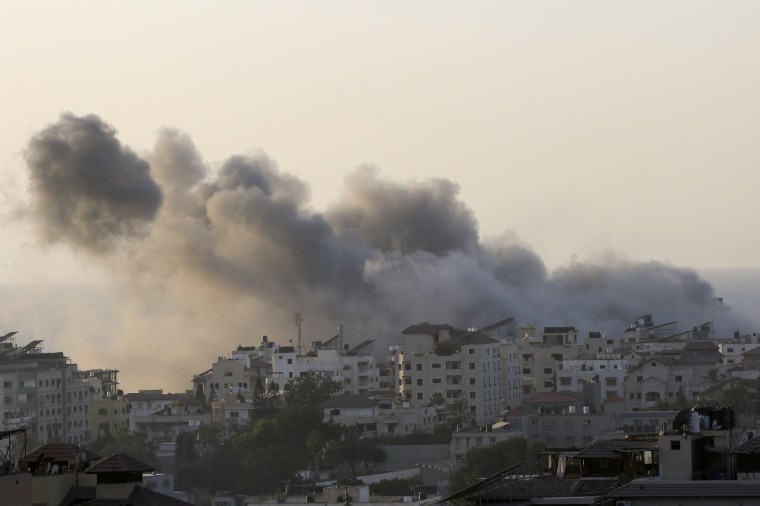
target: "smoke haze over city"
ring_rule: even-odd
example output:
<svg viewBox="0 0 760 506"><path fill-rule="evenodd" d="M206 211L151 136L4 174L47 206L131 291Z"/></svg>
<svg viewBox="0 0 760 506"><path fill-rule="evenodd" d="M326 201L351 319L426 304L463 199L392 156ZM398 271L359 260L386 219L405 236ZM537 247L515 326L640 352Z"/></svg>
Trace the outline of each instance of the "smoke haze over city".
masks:
<svg viewBox="0 0 760 506"><path fill-rule="evenodd" d="M476 328L507 317L539 326L575 325L583 336L588 331L622 332L639 315L652 313L657 323L677 320L681 331L714 320L717 338L759 331L756 280L745 271L760 268L757 137L760 78L760 3L739 0L706 5L684 1L631 3L455 2L451 1L291 3L266 1L234 4L8 4L0 17L0 44L3 48L0 213L0 335L13 330L20 345L41 338L46 351L61 351L85 368L119 368L123 388L189 389L191 377L237 346L258 344L264 334L283 345L298 337L293 315L302 314L305 343L332 337L342 323L348 343L376 339L376 355L382 355L407 325L424 321Z"/></svg>
<svg viewBox="0 0 760 506"><path fill-rule="evenodd" d="M308 183L281 169L265 154L229 156L216 171L208 167L188 135L176 130L161 130L153 150L142 157L119 140L116 128L95 115L79 116L67 113L32 137L24 154L29 172L31 200L22 213L46 246L63 245L87 261L101 265L117 285L119 325L103 331L129 360L148 365L156 376L191 373L184 364L207 360L240 344L257 344L264 333L283 344L294 338L293 314L304 314L307 340L329 338L343 323L348 341L378 340L378 350L393 344L403 327L419 321L444 322L463 327L481 326L508 317L539 325L575 325L583 332L596 329L618 334L639 314L654 313L660 322L678 320L684 329L711 320L723 336L737 329L751 330L748 320L717 305L713 288L694 271L658 262L633 262L611 254L549 270L540 256L509 232L507 218L503 236L482 240L476 215L460 197L457 182L444 179L397 181L384 177L380 169L361 166L347 176L339 199L322 212L310 206ZM169 366L159 350L171 350L182 358Z"/></svg>

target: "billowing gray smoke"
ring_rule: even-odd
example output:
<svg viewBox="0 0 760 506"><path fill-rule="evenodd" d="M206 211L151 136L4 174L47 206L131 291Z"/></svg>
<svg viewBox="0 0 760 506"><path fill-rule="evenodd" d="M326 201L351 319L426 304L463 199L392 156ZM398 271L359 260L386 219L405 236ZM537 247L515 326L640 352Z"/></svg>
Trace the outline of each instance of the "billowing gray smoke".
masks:
<svg viewBox="0 0 760 506"><path fill-rule="evenodd" d="M458 187L446 179L402 184L383 179L373 169L361 168L348 176L343 197L322 215L308 208L309 188L296 177L282 172L265 156L232 156L212 175L188 136L169 129L160 135L153 153L142 159L118 142L115 130L95 116L78 117L66 114L31 140L26 154L32 182L32 210L46 242L60 242L93 254L126 280L142 305L122 316L130 338L184 345L185 356L203 355L195 360L205 364L233 345L267 334L283 342L294 336L292 314L305 314L309 338L320 339L333 335L336 324L343 323L350 341L374 338L387 345L409 324L421 321L447 322L459 326L482 325L508 316L540 325L575 325L581 329L620 333L637 314L654 313L658 321L679 320L684 328L712 319L726 335L744 322L716 307L712 287L691 271L655 262L635 263L610 256L590 264L577 262L549 274L539 256L510 236L482 241L472 211L457 198ZM132 323L133 318L162 320L154 325Z"/></svg>
<svg viewBox="0 0 760 506"><path fill-rule="evenodd" d="M44 238L49 241L67 241L90 250L103 251L108 248L115 237L133 237L143 234L146 225L153 221L162 201L161 190L150 177L148 164L128 149L121 146L112 129L95 116L79 117L64 113L59 122L42 131L30 141L26 157L35 199L35 208Z"/></svg>

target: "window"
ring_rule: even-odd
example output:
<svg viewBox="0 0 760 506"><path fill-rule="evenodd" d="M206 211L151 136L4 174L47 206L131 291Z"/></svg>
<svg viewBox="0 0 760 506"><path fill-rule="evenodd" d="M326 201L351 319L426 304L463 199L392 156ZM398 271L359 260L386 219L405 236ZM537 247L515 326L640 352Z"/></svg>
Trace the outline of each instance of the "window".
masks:
<svg viewBox="0 0 760 506"><path fill-rule="evenodd" d="M471 385L475 385L476 383L476 379L474 378L469 378L469 384Z"/></svg>
<svg viewBox="0 0 760 506"><path fill-rule="evenodd" d="M441 367L441 363L432 363L432 368L435 369L440 369Z"/></svg>
<svg viewBox="0 0 760 506"><path fill-rule="evenodd" d="M552 368L544 368L544 374L552 374Z"/></svg>
<svg viewBox="0 0 760 506"><path fill-rule="evenodd" d="M423 379L417 379L416 382L417 386L423 386Z"/></svg>
<svg viewBox="0 0 760 506"><path fill-rule="evenodd" d="M424 398L424 394L421 392L419 392L415 395L417 396L417 400L423 400Z"/></svg>
<svg viewBox="0 0 760 506"><path fill-rule="evenodd" d="M642 382L643 380L643 376L637 376L636 379L637 382Z"/></svg>
<svg viewBox="0 0 760 506"><path fill-rule="evenodd" d="M441 384L442 381L441 378L433 378L432 381L433 384Z"/></svg>
<svg viewBox="0 0 760 506"><path fill-rule="evenodd" d="M613 377L609 377L605 378L605 384L608 386L616 386L617 382L617 378Z"/></svg>
<svg viewBox="0 0 760 506"><path fill-rule="evenodd" d="M531 369L529 368L523 368L523 374L531 374Z"/></svg>
<svg viewBox="0 0 760 506"><path fill-rule="evenodd" d="M675 381L677 382L681 382L682 380L682 376L680 375L676 375L675 377Z"/></svg>
<svg viewBox="0 0 760 506"><path fill-rule="evenodd" d="M288 358L290 359L287 359L287 364L291 364L293 363L293 359L292 358ZM230 374L231 376L231 373Z"/></svg>
<svg viewBox="0 0 760 506"><path fill-rule="evenodd" d="M562 354L552 354L551 356L553 360L562 362L561 361L563 360Z"/></svg>
<svg viewBox="0 0 760 506"><path fill-rule="evenodd" d="M422 371L423 369L423 367L421 363L417 363L419 364L416 364L416 370L418 371Z"/></svg>
<svg viewBox="0 0 760 506"><path fill-rule="evenodd" d="M230 371L226 371L228 372L224 372L224 376L226 377L230 377L234 374Z"/></svg>
<svg viewBox="0 0 760 506"><path fill-rule="evenodd" d="M473 392L469 392L469 398L471 399L475 399L476 397L476 392L472 391Z"/></svg>
<svg viewBox="0 0 760 506"><path fill-rule="evenodd" d="M230 418L239 418L239 412L235 411L231 411L233 412L230 412Z"/></svg>
<svg viewBox="0 0 760 506"><path fill-rule="evenodd" d="M8 381L6 381L3 383L3 387L6 388L12 388L12 382Z"/></svg>
<svg viewBox="0 0 760 506"><path fill-rule="evenodd" d="M678 440L671 440L670 445L671 450L680 450L680 441Z"/></svg>
<svg viewBox="0 0 760 506"><path fill-rule="evenodd" d="M561 378L560 379L560 385L563 386L571 386L571 378L565 377Z"/></svg>
<svg viewBox="0 0 760 506"><path fill-rule="evenodd" d="M468 366L470 370L474 370L475 368L475 364L474 362L470 362L468 365Z"/></svg>
<svg viewBox="0 0 760 506"><path fill-rule="evenodd" d="M470 355L474 355L475 353L475 352L474 348L470 348L468 351L469 356Z"/></svg>

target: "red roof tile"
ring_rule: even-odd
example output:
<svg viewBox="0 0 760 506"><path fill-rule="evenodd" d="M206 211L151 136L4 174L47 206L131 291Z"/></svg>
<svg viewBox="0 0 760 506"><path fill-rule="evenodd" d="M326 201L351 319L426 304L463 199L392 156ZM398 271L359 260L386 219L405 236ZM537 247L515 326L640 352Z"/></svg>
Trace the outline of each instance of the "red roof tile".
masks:
<svg viewBox="0 0 760 506"><path fill-rule="evenodd" d="M70 443L49 443L39 447L30 453L28 453L19 461L30 463L36 462L39 459L44 462L50 462L64 464L74 460L83 453L85 452L86 460L90 462L101 459L100 456L86 449Z"/></svg>

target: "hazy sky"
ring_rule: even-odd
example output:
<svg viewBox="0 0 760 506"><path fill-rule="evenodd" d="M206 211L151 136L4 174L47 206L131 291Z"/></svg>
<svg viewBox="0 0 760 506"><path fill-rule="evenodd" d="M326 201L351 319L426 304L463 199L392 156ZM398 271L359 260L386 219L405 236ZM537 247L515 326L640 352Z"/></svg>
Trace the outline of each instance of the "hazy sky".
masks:
<svg viewBox="0 0 760 506"><path fill-rule="evenodd" d="M118 130L118 139L140 154L152 149L160 129L170 126L188 133L207 165L217 167L232 154L264 152L283 170L309 184L312 210L321 211L341 196L346 175L360 165L373 165L385 179L404 182L443 177L460 185L459 197L474 212L482 238L511 233L536 252L550 269L613 252L633 261L659 260L680 267L760 267L759 161L760 107L760 2L692 2L453 2L437 0L432 2L356 1L302 2L14 2L0 1L0 164L4 178L0 191L0 283L85 281L103 279L98 267L62 245L40 250L28 224L12 214L18 203L27 201L28 178L23 155L29 139L67 110L77 115L96 114Z"/></svg>

